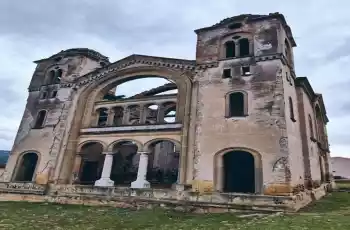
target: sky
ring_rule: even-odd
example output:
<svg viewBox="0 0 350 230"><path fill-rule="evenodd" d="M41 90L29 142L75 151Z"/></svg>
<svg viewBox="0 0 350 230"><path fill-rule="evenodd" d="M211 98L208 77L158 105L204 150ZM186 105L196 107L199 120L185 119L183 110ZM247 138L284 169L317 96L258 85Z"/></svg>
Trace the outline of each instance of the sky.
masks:
<svg viewBox="0 0 350 230"><path fill-rule="evenodd" d="M1 108L0 117L0 149L11 149L24 109L28 94L27 89L35 67L34 60L45 58L64 49L83 47L91 48L109 57L112 62L134 53L150 55L190 59L195 59L196 36L193 30L215 24L225 18L245 13L249 14L266 14L276 12L284 14L291 28L297 44L294 53L297 76L307 76L316 92L322 93L330 121L327 127L332 156L350 157L350 74L350 38L350 15L348 11L350 4L343 0L332 1L326 0L297 0L291 1L269 0L262 1L254 0L237 1L233 0L130 0L126 1L110 0L62 0L58 1L36 0L0 0L0 104Z"/></svg>

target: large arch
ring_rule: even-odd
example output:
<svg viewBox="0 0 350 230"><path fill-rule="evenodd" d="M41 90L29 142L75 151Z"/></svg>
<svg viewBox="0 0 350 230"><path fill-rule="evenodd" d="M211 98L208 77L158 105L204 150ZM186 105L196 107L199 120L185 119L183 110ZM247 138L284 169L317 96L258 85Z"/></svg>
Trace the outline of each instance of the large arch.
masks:
<svg viewBox="0 0 350 230"><path fill-rule="evenodd" d="M27 151L22 153L18 156L18 157L12 180L12 181L25 182L31 182L35 180L35 176L38 169L38 167L40 160L40 155L38 152L34 151Z"/></svg>
<svg viewBox="0 0 350 230"><path fill-rule="evenodd" d="M232 192L255 193L263 193L263 186L262 163L261 154L254 150L248 148L234 147L230 148L226 148L217 152L214 156L214 186L216 191L225 192L225 159L225 155L227 156L231 155L232 156L230 160L234 159L235 156L232 154L238 153L242 153L251 155L252 160L252 164L250 170L253 170L254 176L247 179L253 180L254 188L252 191L246 191L246 189L239 189L235 188ZM227 163L226 166L227 169Z"/></svg>
<svg viewBox="0 0 350 230"><path fill-rule="evenodd" d="M186 115L189 114L191 103L191 93L192 83L190 78L192 74L190 70L174 69L157 66L143 66L139 67L133 67L112 71L106 70L102 76L100 73L98 78L95 76L96 81L87 83L86 85L80 88L76 88L78 96L74 98L73 105L76 109L70 115L70 121L67 122L72 125L67 130L64 142L68 144L62 149L59 155L57 167L53 178L59 183L67 183L69 179L73 166L73 164L70 159L74 156L80 129L89 126L89 119L85 118L82 122L81 118L87 116L91 116L94 104L97 97L102 95L103 89L107 89L109 85L114 84L116 85L126 81L147 76L161 76L172 81L177 84L178 92L178 97L177 101L179 105L178 114ZM190 116L181 116L182 119L178 121L182 123L182 140L181 153L185 153L181 155L181 168L186 168L186 160L188 133ZM185 170L179 174L181 183L185 183L186 177Z"/></svg>

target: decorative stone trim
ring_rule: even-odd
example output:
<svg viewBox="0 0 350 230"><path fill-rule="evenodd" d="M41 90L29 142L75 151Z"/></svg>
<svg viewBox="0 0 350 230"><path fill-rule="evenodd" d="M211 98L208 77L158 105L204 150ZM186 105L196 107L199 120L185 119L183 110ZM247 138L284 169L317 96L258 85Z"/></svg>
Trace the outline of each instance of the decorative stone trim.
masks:
<svg viewBox="0 0 350 230"><path fill-rule="evenodd" d="M116 132L135 131L142 131L142 130L146 131L157 130L157 131L173 129L178 129L182 128L182 124L160 124L158 125L148 125L130 126L126 126L110 127L106 127L88 128L82 129L79 131L83 134L92 133L103 133Z"/></svg>
<svg viewBox="0 0 350 230"><path fill-rule="evenodd" d="M109 73L113 72L118 71L134 64L143 64L158 67L168 67L166 68L185 70L191 71L195 70L195 61L187 60L175 59L156 57L137 55L132 55L109 65L104 68L97 69L97 70L89 73L77 79L77 86L88 84L86 83L105 77ZM65 83L60 85L62 87L72 87L74 83Z"/></svg>
<svg viewBox="0 0 350 230"><path fill-rule="evenodd" d="M41 185L30 182L0 182L0 192L7 193L14 193L29 194L33 194L44 195L47 187L45 185Z"/></svg>

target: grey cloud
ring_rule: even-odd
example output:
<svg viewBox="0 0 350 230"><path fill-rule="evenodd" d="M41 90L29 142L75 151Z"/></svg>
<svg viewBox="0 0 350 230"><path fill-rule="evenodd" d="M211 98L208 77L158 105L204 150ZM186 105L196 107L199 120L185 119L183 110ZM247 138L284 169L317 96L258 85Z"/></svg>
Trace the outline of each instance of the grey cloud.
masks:
<svg viewBox="0 0 350 230"><path fill-rule="evenodd" d="M324 60L326 61L324 62L335 61L336 61L344 57L350 56L350 37L346 37L343 41L342 44L339 45L333 50L325 56ZM326 44L333 45L334 45L331 40Z"/></svg>

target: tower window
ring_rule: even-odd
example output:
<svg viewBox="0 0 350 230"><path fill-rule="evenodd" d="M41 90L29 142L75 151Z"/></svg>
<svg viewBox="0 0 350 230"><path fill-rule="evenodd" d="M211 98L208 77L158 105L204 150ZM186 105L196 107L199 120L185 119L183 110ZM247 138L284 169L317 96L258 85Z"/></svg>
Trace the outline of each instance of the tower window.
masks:
<svg viewBox="0 0 350 230"><path fill-rule="evenodd" d="M289 104L290 116L291 119L294 123L296 121L295 117L294 112L293 102L291 97L289 97L288 100L289 100Z"/></svg>
<svg viewBox="0 0 350 230"><path fill-rule="evenodd" d="M235 45L234 41L229 41L225 43L225 46L226 58L230 58L235 57Z"/></svg>
<svg viewBox="0 0 350 230"><path fill-rule="evenodd" d="M46 117L46 113L48 113L44 110L42 110L38 113L35 124L33 128L38 129L43 128L45 119Z"/></svg>
<svg viewBox="0 0 350 230"><path fill-rule="evenodd" d="M313 138L314 138L313 124L312 119L310 114L308 115L309 123L310 137Z"/></svg>
<svg viewBox="0 0 350 230"><path fill-rule="evenodd" d="M242 76L247 76L251 75L250 68L250 66L243 66L242 69Z"/></svg>
<svg viewBox="0 0 350 230"><path fill-rule="evenodd" d="M43 92L42 93L40 99L46 99L47 97L47 92L45 91Z"/></svg>
<svg viewBox="0 0 350 230"><path fill-rule="evenodd" d="M225 79L226 78L231 78L231 69L224 69L223 72L223 76L221 76Z"/></svg>
<svg viewBox="0 0 350 230"><path fill-rule="evenodd" d="M242 117L246 115L247 114L246 95L245 93L239 92L235 92L228 95L226 100L228 100L228 105L227 116L230 117Z"/></svg>
<svg viewBox="0 0 350 230"><path fill-rule="evenodd" d="M46 82L46 84L59 84L61 81L62 74L62 70L57 67L58 68L57 70L53 70L49 71Z"/></svg>
<svg viewBox="0 0 350 230"><path fill-rule="evenodd" d="M57 91L53 91L51 95L51 98L55 98L57 95Z"/></svg>
<svg viewBox="0 0 350 230"><path fill-rule="evenodd" d="M249 40L247 38L243 38L239 40L239 46L240 56L243 57L241 56L245 56L249 55Z"/></svg>

